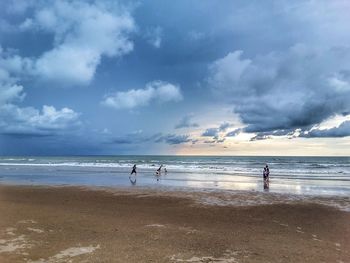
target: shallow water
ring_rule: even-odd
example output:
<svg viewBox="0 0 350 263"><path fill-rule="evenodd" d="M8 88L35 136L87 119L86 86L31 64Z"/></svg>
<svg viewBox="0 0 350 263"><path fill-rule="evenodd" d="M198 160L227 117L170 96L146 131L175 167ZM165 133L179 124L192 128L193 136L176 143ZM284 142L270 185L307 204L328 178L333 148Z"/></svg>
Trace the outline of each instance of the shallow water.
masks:
<svg viewBox="0 0 350 263"><path fill-rule="evenodd" d="M256 191L268 191L274 193L279 193L326 196L350 196L350 157L256 157L180 156L88 156L86 157L0 157L0 183L54 185L112 186L125 187L132 185L152 187L168 186L173 187L184 187L190 189L241 190ZM269 189L264 189L262 177L262 169L266 163L270 165L270 178ZM138 173L135 184L135 178L128 179L133 164L137 164ZM162 163L168 170L168 174L162 173L160 177L155 175L155 171Z"/></svg>

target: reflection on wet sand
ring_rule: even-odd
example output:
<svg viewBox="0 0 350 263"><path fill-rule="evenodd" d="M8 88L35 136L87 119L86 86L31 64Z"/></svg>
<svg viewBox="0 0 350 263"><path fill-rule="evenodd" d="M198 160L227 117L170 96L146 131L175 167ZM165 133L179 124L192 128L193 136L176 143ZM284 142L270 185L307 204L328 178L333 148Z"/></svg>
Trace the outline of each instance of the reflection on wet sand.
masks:
<svg viewBox="0 0 350 263"><path fill-rule="evenodd" d="M264 179L264 188L263 186L264 190L265 191L269 191L269 180L268 179Z"/></svg>
<svg viewBox="0 0 350 263"><path fill-rule="evenodd" d="M136 185L137 180L136 176L132 177L134 176L129 176L129 178L131 185Z"/></svg>

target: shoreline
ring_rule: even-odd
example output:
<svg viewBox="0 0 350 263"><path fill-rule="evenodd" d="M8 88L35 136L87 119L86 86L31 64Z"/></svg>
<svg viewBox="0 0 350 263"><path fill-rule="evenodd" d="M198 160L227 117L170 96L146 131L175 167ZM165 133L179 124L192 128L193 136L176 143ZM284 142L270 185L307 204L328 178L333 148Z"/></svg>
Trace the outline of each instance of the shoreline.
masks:
<svg viewBox="0 0 350 263"><path fill-rule="evenodd" d="M103 188L94 189L85 187L59 186L24 186L0 185L0 262L76 262L258 262L350 262L350 213L339 210L325 205L309 203L298 200L293 203L262 204L237 206L228 205L222 206L198 201L195 197L215 197L215 193L207 193L187 195L143 189L128 190ZM232 197L239 201L247 198L241 192Z"/></svg>

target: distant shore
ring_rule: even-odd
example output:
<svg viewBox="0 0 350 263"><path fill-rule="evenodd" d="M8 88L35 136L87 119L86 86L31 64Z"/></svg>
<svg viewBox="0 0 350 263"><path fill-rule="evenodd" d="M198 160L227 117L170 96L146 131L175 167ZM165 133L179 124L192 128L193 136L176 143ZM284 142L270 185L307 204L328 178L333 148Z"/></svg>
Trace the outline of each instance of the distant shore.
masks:
<svg viewBox="0 0 350 263"><path fill-rule="evenodd" d="M326 206L298 201L291 204L278 204L253 206L225 206L205 205L187 197L164 195L154 190L121 191L123 190L105 191L75 187L12 186L0 185L0 262L66 262L70 260L74 262L350 262L350 213ZM210 198L211 193L202 193Z"/></svg>

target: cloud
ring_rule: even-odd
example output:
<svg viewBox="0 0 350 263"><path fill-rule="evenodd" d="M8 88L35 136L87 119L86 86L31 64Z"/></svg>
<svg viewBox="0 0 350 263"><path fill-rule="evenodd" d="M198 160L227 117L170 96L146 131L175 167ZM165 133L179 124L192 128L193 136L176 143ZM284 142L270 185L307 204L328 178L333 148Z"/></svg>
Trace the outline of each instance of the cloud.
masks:
<svg viewBox="0 0 350 263"><path fill-rule="evenodd" d="M157 26L157 27L147 29L145 36L147 40L147 42L155 48L160 48L162 41L162 31L163 31L161 27Z"/></svg>
<svg viewBox="0 0 350 263"><path fill-rule="evenodd" d="M218 136L219 129L217 128L209 128L205 130L202 134L203 137L213 137Z"/></svg>
<svg viewBox="0 0 350 263"><path fill-rule="evenodd" d="M294 129L306 129L335 115L350 111L350 85L350 47L316 48L298 44L285 51L273 52L250 59L244 58L242 51L236 51L214 62L210 68L210 76L208 82L213 90L233 106L234 112L238 114L245 126L244 131L253 133L258 132L270 132Z"/></svg>
<svg viewBox="0 0 350 263"><path fill-rule="evenodd" d="M299 137L314 138L336 137L345 137L350 136L350 121L344 121L337 127L335 127L327 129L318 129L316 128L309 131L304 132L300 133Z"/></svg>
<svg viewBox="0 0 350 263"><path fill-rule="evenodd" d="M175 102L182 101L183 97L179 86L166 82L158 80L148 83L144 89L133 89L123 92L117 92L111 95L105 97L102 103L103 105L117 109L132 109L138 107L146 106L153 102L163 103L168 102Z"/></svg>
<svg viewBox="0 0 350 263"><path fill-rule="evenodd" d="M58 132L63 131L77 127L80 123L78 119L79 114L68 108L63 108L59 110L52 106L44 105L41 111L38 110L32 107L26 107L22 108L12 104L7 104L0 107L0 133L10 135L40 135L44 136L57 134Z"/></svg>
<svg viewBox="0 0 350 263"><path fill-rule="evenodd" d="M126 144L130 145L135 144L141 144L150 142L154 142L154 141L159 139L162 135L161 133L157 133L152 135L148 135L144 134L142 130L139 130L125 135L114 137L116 136L112 136L111 141L107 142L109 143L122 144Z"/></svg>
<svg viewBox="0 0 350 263"><path fill-rule="evenodd" d="M219 131L222 132L226 131L231 125L230 123L226 122L222 123L219 127Z"/></svg>
<svg viewBox="0 0 350 263"><path fill-rule="evenodd" d="M17 84L15 79L11 77L10 76L8 72L1 68L0 69L0 106L2 106L8 103L8 102L17 101L21 101L26 96L23 92L23 86ZM0 58L0 65L1 63L1 56Z"/></svg>
<svg viewBox="0 0 350 263"><path fill-rule="evenodd" d="M223 122L218 128L209 128L205 130L202 134L202 136L207 137L218 137L219 135L219 133L224 132L230 127L233 126L229 123L227 122Z"/></svg>
<svg viewBox="0 0 350 263"><path fill-rule="evenodd" d="M146 135L141 132L137 132L139 133L130 133L123 136L113 137L110 142L117 144L128 144L126 145L139 144L152 143L156 142L157 143L161 143L163 142L168 144L173 145L181 144L190 142L194 143L197 141L193 139L191 139L189 135L165 134L160 133L156 133L152 135Z"/></svg>
<svg viewBox="0 0 350 263"><path fill-rule="evenodd" d="M193 117L193 116L194 115L190 114L185 116L179 121L179 123L175 125L175 129L185 128L198 127L199 127L199 124L191 121Z"/></svg>
<svg viewBox="0 0 350 263"><path fill-rule="evenodd" d="M53 48L36 57L30 58L32 67L24 73L43 79L41 80L50 81L67 85L86 85L90 83L94 76L97 68L103 57L119 57L133 50L133 44L129 38L130 34L135 31L135 24L129 12L117 5L110 2L84 1L67 1L38 1L32 4L33 12L30 13L33 17L27 17L19 26L20 30L35 31L52 34L54 39Z"/></svg>
<svg viewBox="0 0 350 263"><path fill-rule="evenodd" d="M193 142L195 141L191 139L189 135L182 135L170 134L166 134L168 135L163 135L156 139L156 142L166 142L167 144L174 145L181 144L189 142Z"/></svg>
<svg viewBox="0 0 350 263"><path fill-rule="evenodd" d="M0 124L0 134L23 136L44 136L56 134L57 132L70 129L80 124L78 120L79 114L68 108L63 108L59 110L52 106L44 105L41 111L31 107L21 107L17 105L25 99L24 87L18 84L19 79L11 74L10 71L15 72L20 71L25 64L18 56L9 56L0 49Z"/></svg>
<svg viewBox="0 0 350 263"><path fill-rule="evenodd" d="M212 140L206 140L203 142L209 144L216 143L221 143L225 141L227 135L224 134L224 132L226 132L228 128L232 126L230 123L226 122L224 122L217 128L209 128L204 131L201 135L201 136L206 137L212 137Z"/></svg>
<svg viewBox="0 0 350 263"><path fill-rule="evenodd" d="M264 133L258 133L258 134L251 138L250 141L254 141L265 140L273 138L269 135Z"/></svg>
<svg viewBox="0 0 350 263"><path fill-rule="evenodd" d="M239 128L237 129L236 129L227 133L225 136L226 137L234 137L239 134L242 130L243 129Z"/></svg>

